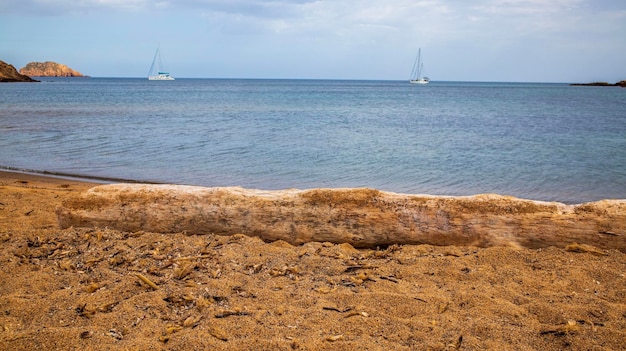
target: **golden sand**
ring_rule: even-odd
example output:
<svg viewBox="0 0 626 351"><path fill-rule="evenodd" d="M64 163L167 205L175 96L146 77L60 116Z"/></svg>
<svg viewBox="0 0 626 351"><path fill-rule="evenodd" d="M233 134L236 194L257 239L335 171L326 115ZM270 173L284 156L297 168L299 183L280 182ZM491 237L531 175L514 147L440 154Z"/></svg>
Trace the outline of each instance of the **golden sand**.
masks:
<svg viewBox="0 0 626 351"><path fill-rule="evenodd" d="M125 232L102 228L58 229L54 210L62 201L93 186L88 183L0 171L0 350L45 350L62 349L100 350L197 349L241 350L573 350L623 350L626 346L626 255L616 250L604 250L588 245L573 245L566 248L529 249L412 245L395 245L377 249L356 249L349 245L313 242L295 246L282 241L266 243L257 238L240 235L226 236Z"/></svg>

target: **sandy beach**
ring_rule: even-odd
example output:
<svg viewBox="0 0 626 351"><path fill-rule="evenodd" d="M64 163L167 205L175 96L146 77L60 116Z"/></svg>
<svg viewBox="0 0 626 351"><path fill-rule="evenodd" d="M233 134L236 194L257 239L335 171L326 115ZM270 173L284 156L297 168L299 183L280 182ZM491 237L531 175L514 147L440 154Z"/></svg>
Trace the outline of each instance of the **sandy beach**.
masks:
<svg viewBox="0 0 626 351"><path fill-rule="evenodd" d="M626 349L626 253L587 247L528 249L505 247L483 248L464 246L395 245L373 249L356 249L350 245L315 242L294 246L282 241L267 243L255 237L150 233L117 231L107 228L59 228L54 210L66 199L95 185L89 182L9 172L0 172L0 350L189 350L198 349L243 350L620 350Z"/></svg>

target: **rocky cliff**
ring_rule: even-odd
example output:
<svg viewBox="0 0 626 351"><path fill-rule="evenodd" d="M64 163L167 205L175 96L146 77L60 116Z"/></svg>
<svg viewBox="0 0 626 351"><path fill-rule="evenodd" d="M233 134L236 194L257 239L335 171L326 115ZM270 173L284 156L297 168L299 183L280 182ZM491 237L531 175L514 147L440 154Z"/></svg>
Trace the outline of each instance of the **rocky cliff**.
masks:
<svg viewBox="0 0 626 351"><path fill-rule="evenodd" d="M15 68L15 67L0 60L0 82L38 82L34 80L27 76L19 73Z"/></svg>
<svg viewBox="0 0 626 351"><path fill-rule="evenodd" d="M39 77L84 77L84 75L72 69L65 65L49 61L44 62L32 62L28 63L25 67L21 68L19 72L25 75Z"/></svg>
<svg viewBox="0 0 626 351"><path fill-rule="evenodd" d="M577 205L567 205L555 202L540 202L490 194L464 197L445 197L399 194L369 189L327 189L263 191L233 187L213 188L173 185L114 184L95 187L75 198L65 202L57 211L60 227L106 227L126 231L146 231L166 233L210 234L229 235L240 233L270 241L281 240L297 245L312 241L340 243L348 243L356 247L373 247L397 244L465 245L485 247L502 245L535 248L550 246L563 247L575 243L626 252L626 200L607 200Z"/></svg>

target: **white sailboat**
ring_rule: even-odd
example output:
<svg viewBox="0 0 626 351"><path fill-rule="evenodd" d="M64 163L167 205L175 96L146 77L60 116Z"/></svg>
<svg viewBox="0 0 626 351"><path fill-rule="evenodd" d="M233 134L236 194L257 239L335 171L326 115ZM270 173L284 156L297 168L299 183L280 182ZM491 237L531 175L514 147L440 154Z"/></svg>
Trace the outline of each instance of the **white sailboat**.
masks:
<svg viewBox="0 0 626 351"><path fill-rule="evenodd" d="M429 79L428 77L422 77L421 75L423 67L423 63L421 60L421 47L418 51L418 54L414 64L409 82L413 84L428 84L430 80Z"/></svg>
<svg viewBox="0 0 626 351"><path fill-rule="evenodd" d="M174 80L170 73L163 71L163 66L160 54L160 50L157 49L154 56L150 70L148 74L148 80L166 80L164 81ZM155 73L155 64L156 66L157 70Z"/></svg>

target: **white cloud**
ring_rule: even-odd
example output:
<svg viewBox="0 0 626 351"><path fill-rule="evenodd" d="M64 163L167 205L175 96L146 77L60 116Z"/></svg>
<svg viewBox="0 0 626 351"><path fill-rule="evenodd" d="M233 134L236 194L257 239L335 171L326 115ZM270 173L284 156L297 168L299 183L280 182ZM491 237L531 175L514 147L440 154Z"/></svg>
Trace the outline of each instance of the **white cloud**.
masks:
<svg viewBox="0 0 626 351"><path fill-rule="evenodd" d="M177 59L189 60L188 65L194 65L194 59L206 66L206 58L222 61L236 70L243 66L265 62L277 70L295 62L293 71L306 69L306 76L314 75L316 69L352 71L354 76L379 69L380 77L402 77L409 68L418 47L425 48L428 74L437 77L479 72L488 73L496 68L523 67L528 57L533 57L538 77L557 70L568 70L561 62L582 65L582 56L587 57L585 62L599 62L597 67L606 66L604 57L623 57L626 53L626 2L620 0L292 0L0 0L0 17L15 16L48 16L48 27L39 29L54 39L68 33L77 38L84 34L83 44L92 41L98 35L110 45L134 45L130 42L153 43L155 37L185 49ZM0 32L13 33L12 42L19 42L20 21L0 20ZM111 38L112 24L127 36ZM28 21L27 31L34 34L38 21ZM27 38L35 51L37 37L32 35ZM101 45L89 50L106 50ZM40 47L54 43L43 42Z"/></svg>

